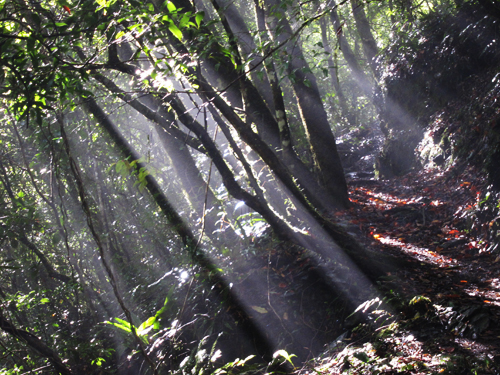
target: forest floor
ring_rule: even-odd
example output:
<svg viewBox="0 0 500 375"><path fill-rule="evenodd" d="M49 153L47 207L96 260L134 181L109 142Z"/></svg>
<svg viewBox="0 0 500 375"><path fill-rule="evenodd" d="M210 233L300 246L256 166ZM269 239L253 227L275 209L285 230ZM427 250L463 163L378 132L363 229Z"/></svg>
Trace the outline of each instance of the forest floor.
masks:
<svg viewBox="0 0 500 375"><path fill-rule="evenodd" d="M445 172L437 170L415 172L386 181L352 179L350 195L353 207L339 215L360 229L366 237L363 242L375 250L408 260L415 266L390 273L381 286L386 292L386 304L376 300L366 303L358 314L364 314L363 323L354 328L350 334L332 345L328 351L301 369L298 373L343 374L430 374L437 373L460 374L500 374L500 255L488 241L487 233L498 218L490 222L481 216L480 209L484 201L488 187L485 178L472 167L454 167Z"/></svg>

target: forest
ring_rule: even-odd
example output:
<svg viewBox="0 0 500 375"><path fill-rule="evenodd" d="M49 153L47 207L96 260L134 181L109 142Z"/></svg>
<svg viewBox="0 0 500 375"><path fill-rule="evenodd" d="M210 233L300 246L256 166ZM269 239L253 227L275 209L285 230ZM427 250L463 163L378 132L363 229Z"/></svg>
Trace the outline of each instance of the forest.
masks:
<svg viewBox="0 0 500 375"><path fill-rule="evenodd" d="M172 374L176 375L269 374L326 375L351 374L500 374L500 2L493 0L0 0L0 374Z"/></svg>

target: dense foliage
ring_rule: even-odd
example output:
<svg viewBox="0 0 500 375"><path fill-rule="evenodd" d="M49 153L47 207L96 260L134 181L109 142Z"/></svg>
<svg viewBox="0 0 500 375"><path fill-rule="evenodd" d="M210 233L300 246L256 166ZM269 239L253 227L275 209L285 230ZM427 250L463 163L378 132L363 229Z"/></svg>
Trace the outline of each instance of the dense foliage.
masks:
<svg viewBox="0 0 500 375"><path fill-rule="evenodd" d="M230 372L244 365L256 371L289 371L293 366L291 352L304 362L343 332L345 318L376 291L375 284L384 274L407 264L391 255L375 254L356 240L356 230L335 217L350 205L343 163L359 143L375 153L374 139L383 139L382 153L368 167L368 176L392 177L429 163L448 166L464 156L453 146L452 128L436 130L431 156L414 157L414 151L436 112L451 105L466 82L485 70L496 78L499 9L494 1L462 2L439 1L333 2L190 0L157 1L115 0L0 0L0 98L1 102L0 153L0 373L121 374ZM491 150L481 154L494 185L498 188L498 125L496 119L487 137Z"/></svg>

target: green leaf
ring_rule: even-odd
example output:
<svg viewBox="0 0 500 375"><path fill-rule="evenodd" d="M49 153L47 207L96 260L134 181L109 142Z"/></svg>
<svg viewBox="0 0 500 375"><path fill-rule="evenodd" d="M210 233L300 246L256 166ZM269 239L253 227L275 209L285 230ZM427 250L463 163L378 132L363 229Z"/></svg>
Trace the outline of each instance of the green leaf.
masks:
<svg viewBox="0 0 500 375"><path fill-rule="evenodd" d="M39 15L33 12L31 12L30 15L31 19L35 22L37 26L40 26L41 24L41 19Z"/></svg>
<svg viewBox="0 0 500 375"><path fill-rule="evenodd" d="M154 324L156 320L156 315L155 317L151 317L149 318L140 325L137 330L139 331L139 332L144 330Z"/></svg>
<svg viewBox="0 0 500 375"><path fill-rule="evenodd" d="M127 33L123 30L121 31L116 35L115 39L119 39Z"/></svg>
<svg viewBox="0 0 500 375"><path fill-rule="evenodd" d="M121 173L122 170L125 166L125 162L124 164L123 160L121 160L116 163L115 168L117 173Z"/></svg>
<svg viewBox="0 0 500 375"><path fill-rule="evenodd" d="M30 52L34 51L34 47L36 40L34 38L30 38L27 40L26 47L28 52Z"/></svg>
<svg viewBox="0 0 500 375"><path fill-rule="evenodd" d="M140 55L142 51L139 47L135 52L134 55L133 55L131 60L137 60Z"/></svg>
<svg viewBox="0 0 500 375"><path fill-rule="evenodd" d="M178 27L171 21L170 22L169 29L175 37L181 41L182 41L183 36L182 33Z"/></svg>
<svg viewBox="0 0 500 375"><path fill-rule="evenodd" d="M108 321L104 322L107 324L112 325L126 332L131 333L132 331L130 323L124 320L115 317L114 319L119 322L117 323L116 323Z"/></svg>
<svg viewBox="0 0 500 375"><path fill-rule="evenodd" d="M179 28L182 29L187 27L189 23L190 19L190 12L188 12L184 14L179 23Z"/></svg>
<svg viewBox="0 0 500 375"><path fill-rule="evenodd" d="M69 1L65 0L56 0L56 2L59 6L64 7L64 6L69 7L70 7L71 9L72 5Z"/></svg>
<svg viewBox="0 0 500 375"><path fill-rule="evenodd" d="M40 300L40 304L45 304L49 302L51 301L47 298L43 298Z"/></svg>
<svg viewBox="0 0 500 375"><path fill-rule="evenodd" d="M114 319L122 325L127 326L125 327L131 328L131 324L128 321L118 318L115 317Z"/></svg>
<svg viewBox="0 0 500 375"><path fill-rule="evenodd" d="M95 0L95 1L100 7L96 10L100 10L100 9L109 7L111 4L115 2L116 1L100 0Z"/></svg>
<svg viewBox="0 0 500 375"><path fill-rule="evenodd" d="M67 24L63 22L56 22L55 25L59 27L66 26L67 26Z"/></svg>
<svg viewBox="0 0 500 375"><path fill-rule="evenodd" d="M53 245L57 245L61 240L62 239L60 234L57 232L55 232L52 237L52 243Z"/></svg>
<svg viewBox="0 0 500 375"><path fill-rule="evenodd" d="M359 353L354 353L353 356L358 359L365 363L367 363L370 359L368 355L364 352L357 352Z"/></svg>
<svg viewBox="0 0 500 375"><path fill-rule="evenodd" d="M92 366L94 364L100 367L105 361L105 359L100 357L96 359L91 362Z"/></svg>
<svg viewBox="0 0 500 375"><path fill-rule="evenodd" d="M204 12L203 11L201 12L196 13L195 17L195 21L198 28L199 28L202 20L203 20L204 16Z"/></svg>
<svg viewBox="0 0 500 375"><path fill-rule="evenodd" d="M138 189L141 194L144 190L145 186L145 184L141 182L139 185Z"/></svg>
<svg viewBox="0 0 500 375"><path fill-rule="evenodd" d="M294 365L291 359L292 357L296 357L296 355L290 354L289 354L284 350L278 350L273 354L273 358L283 357L284 358L290 363L294 366Z"/></svg>
<svg viewBox="0 0 500 375"><path fill-rule="evenodd" d="M167 1L166 4L167 8L170 13L172 13L176 12L177 8L175 6L171 1Z"/></svg>
<svg viewBox="0 0 500 375"><path fill-rule="evenodd" d="M169 300L173 294L174 290L175 292L175 288L176 287L172 286L169 291L165 300L163 307L156 313L155 318L156 318L160 317L163 312L167 309Z"/></svg>

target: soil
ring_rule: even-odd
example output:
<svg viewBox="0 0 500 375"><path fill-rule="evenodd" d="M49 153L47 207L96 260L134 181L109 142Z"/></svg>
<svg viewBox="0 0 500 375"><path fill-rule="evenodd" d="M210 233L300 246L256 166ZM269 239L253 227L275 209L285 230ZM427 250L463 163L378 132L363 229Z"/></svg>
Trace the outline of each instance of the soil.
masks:
<svg viewBox="0 0 500 375"><path fill-rule="evenodd" d="M421 374L439 373L460 374L499 374L500 368L500 257L491 232L498 218L484 213L484 203L489 187L485 177L472 167L453 166L445 170L437 169L412 172L404 176L385 181L359 178L357 174L352 174L350 179L352 208L343 213L350 224L358 226L364 237L362 241L374 250L408 260L415 265L387 275L381 286L386 292L386 303L367 305L358 314L363 315L359 325L335 343L332 349L314 363L315 370L324 373L357 373L361 374L390 373ZM299 372L309 372L310 368L305 367Z"/></svg>

